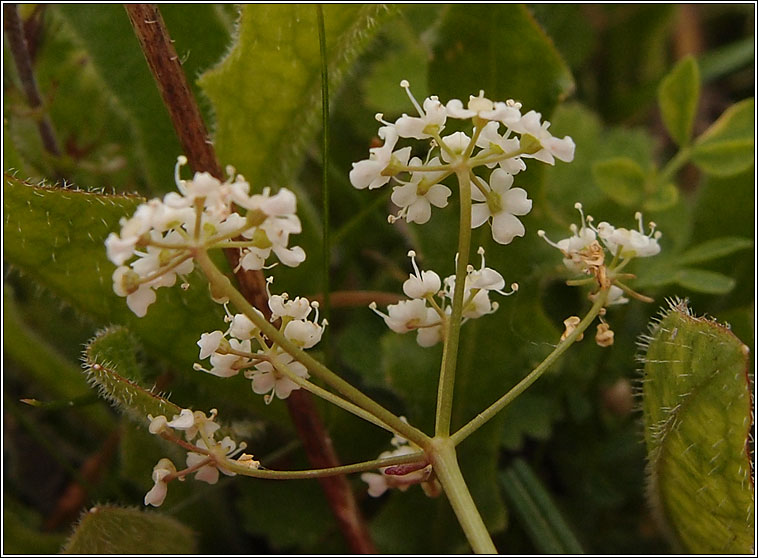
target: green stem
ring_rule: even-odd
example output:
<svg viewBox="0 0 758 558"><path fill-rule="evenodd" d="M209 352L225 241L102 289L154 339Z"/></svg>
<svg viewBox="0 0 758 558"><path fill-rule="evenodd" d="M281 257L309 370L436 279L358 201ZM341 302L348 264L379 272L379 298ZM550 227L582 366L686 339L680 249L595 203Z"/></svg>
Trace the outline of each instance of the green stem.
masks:
<svg viewBox="0 0 758 558"><path fill-rule="evenodd" d="M391 428L395 432L422 448L427 446L430 440L428 436L416 428L411 426L351 385L289 340L268 321L260 312L256 310L232 284L230 280L218 269L209 257L206 251L201 249L195 254L195 260L206 276L215 294L227 297L232 304L246 315L261 331L265 335L307 368L311 373L325 382L358 406L366 410Z"/></svg>
<svg viewBox="0 0 758 558"><path fill-rule="evenodd" d="M674 174L688 162L691 156L691 147L682 147L678 153L669 161L659 174L657 181L659 185L664 185L672 178Z"/></svg>
<svg viewBox="0 0 758 558"><path fill-rule="evenodd" d="M554 350L535 368L513 388L467 424L456 432L450 439L456 445L462 441L491 419L536 381L576 340L589 326L604 306L608 295L608 289L599 290L592 307L586 316L568 336L556 346Z"/></svg>
<svg viewBox="0 0 758 558"><path fill-rule="evenodd" d="M442 363L438 388L435 427L435 436L440 437L448 437L451 423L453 395L457 362L463 304L463 298L470 252L471 226L471 193L468 169L464 168L456 172L459 181L460 199L460 216L458 249L456 271L456 280L451 313L445 338Z"/></svg>
<svg viewBox="0 0 758 558"><path fill-rule="evenodd" d="M479 554L497 554L497 550L492 541L468 489L459 467L454 444L451 438L435 438L433 448L429 455L435 473L441 484L472 549Z"/></svg>
<svg viewBox="0 0 758 558"><path fill-rule="evenodd" d="M307 479L328 477L359 472L371 471L388 466L419 462L423 462L426 458L424 452L420 451L410 454L378 459L364 462L321 469L315 469L291 471L280 471L264 469L255 469L241 464L237 460L227 459L219 462L223 468L241 475L257 478L281 480Z"/></svg>
<svg viewBox="0 0 758 558"><path fill-rule="evenodd" d="M302 388L319 397L383 429L393 432L393 429L362 408L349 402L317 385L299 376L288 366L281 363L275 358L269 360L275 368L282 374Z"/></svg>

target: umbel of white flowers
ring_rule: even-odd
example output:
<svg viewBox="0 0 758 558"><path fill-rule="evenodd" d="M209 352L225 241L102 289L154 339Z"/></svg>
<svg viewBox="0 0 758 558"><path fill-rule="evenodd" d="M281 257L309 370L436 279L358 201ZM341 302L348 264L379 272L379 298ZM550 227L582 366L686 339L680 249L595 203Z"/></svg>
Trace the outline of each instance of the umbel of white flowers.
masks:
<svg viewBox="0 0 758 558"><path fill-rule="evenodd" d="M304 261L305 253L300 246L288 247L290 234L301 233L301 223L296 214L296 196L285 187L272 196L268 187L260 194L250 194L250 186L241 175L236 175L232 167L226 168L230 178L224 183L205 172L196 172L192 180L181 180L180 169L188 160L180 155L175 170L175 179L178 191L166 194L163 199L154 199L139 205L131 219L122 218L120 234L111 233L105 241L108 258L118 267L113 274L113 288L117 295L126 297L127 305L138 317L143 317L156 298L155 289L174 285L177 277L189 274L194 268L193 257L198 249L224 248L231 245L240 250L239 266L246 270L261 270L272 253L285 265L295 267Z"/></svg>
<svg viewBox="0 0 758 558"><path fill-rule="evenodd" d="M406 91L419 116L403 115L393 123L385 121L381 112L375 116L381 124L377 134L384 143L381 147L371 148L368 159L354 163L350 175L351 184L358 189L377 189L394 180L391 200L401 209L389 218L390 222L402 219L420 224L428 222L431 216L431 207L445 208L452 191L441 182L462 167L470 171L470 179L465 187L471 188L472 208L472 229L490 222L494 240L501 244L509 244L514 238L525 234L525 229L518 217L530 213L532 202L523 188L513 187L515 175L526 169L525 159L533 159L553 165L556 158L566 162L573 161L575 145L570 137L554 138L549 131L550 122L542 122L540 113L533 111L521 114L521 104L515 101L495 102L485 98L482 91L477 97L471 96L465 108L462 101L454 98L443 105L436 96L427 97L421 106L411 94L408 82L404 80L401 85ZM411 157L411 146L396 148L400 138L430 141L430 148L425 157ZM472 137L460 131L442 135L448 118L471 120L473 125ZM490 169L486 176L482 176L484 169Z"/></svg>

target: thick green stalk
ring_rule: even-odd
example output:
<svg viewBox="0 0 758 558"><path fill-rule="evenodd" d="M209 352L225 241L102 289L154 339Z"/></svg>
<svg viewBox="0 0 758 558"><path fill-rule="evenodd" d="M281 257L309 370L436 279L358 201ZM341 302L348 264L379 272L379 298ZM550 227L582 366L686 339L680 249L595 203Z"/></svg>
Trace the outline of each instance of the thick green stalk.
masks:
<svg viewBox="0 0 758 558"><path fill-rule="evenodd" d="M606 302L608 290L600 290L597 295L594 304L588 313L572 332L562 341L556 347L545 359L514 387L471 421L455 433L450 439L456 445L462 441L487 422L503 409L530 386L567 350L587 328L597 316Z"/></svg>
<svg viewBox="0 0 758 558"><path fill-rule="evenodd" d="M435 473L441 484L472 549L479 554L497 554L497 550L471 496L458 464L454 443L451 438L435 438L433 447L429 455Z"/></svg>
<svg viewBox="0 0 758 558"><path fill-rule="evenodd" d="M215 296L224 296L259 328L264 335L281 347L295 359L301 363L315 376L321 379L358 406L373 414L381 421L391 427L394 431L422 448L428 446L430 438L418 429L411 426L351 385L289 340L246 300L244 296L233 286L231 282L215 265L203 249L198 249L194 259L206 275Z"/></svg>
<svg viewBox="0 0 758 558"><path fill-rule="evenodd" d="M459 184L460 198L460 214L458 250L456 268L456 280L451 314L448 321L443 352L443 359L438 387L435 433L436 437L447 437L450 432L454 388L459 344L465 282L470 252L471 226L471 194L469 172L466 167L456 172Z"/></svg>

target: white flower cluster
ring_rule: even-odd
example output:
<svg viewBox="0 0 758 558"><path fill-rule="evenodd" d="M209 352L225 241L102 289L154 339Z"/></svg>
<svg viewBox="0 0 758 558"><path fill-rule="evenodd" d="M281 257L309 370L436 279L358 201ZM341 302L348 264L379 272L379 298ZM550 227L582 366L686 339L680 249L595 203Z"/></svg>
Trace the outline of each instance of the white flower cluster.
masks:
<svg viewBox="0 0 758 558"><path fill-rule="evenodd" d="M219 471L231 477L236 474L223 467L218 461L233 458L247 447L244 442L239 445L226 435L220 442L213 439L220 426L215 420L217 413L214 408L207 417L203 412L189 409L182 409L179 415L175 415L170 422L163 414L156 417L148 416L150 433L158 435L176 431L183 431L187 442L194 442L194 446L204 453L189 451L186 458L186 469L178 472L172 461L163 457L153 469L152 477L154 485L145 496L144 501L145 505L159 506L164 502L167 492L167 482L176 478L184 479L188 474L195 473L195 479L214 485L219 479ZM248 454L242 454L235 461L256 470L260 464Z"/></svg>
<svg viewBox="0 0 758 558"><path fill-rule="evenodd" d="M406 467L402 466L384 467L380 469L381 473L366 472L361 474L361 479L368 484L368 494L373 497L379 497L391 488L396 488L404 492L412 485L422 483L429 479L432 469L431 465L419 464L419 465ZM405 439L396 435L390 440L395 449L383 452L379 455L380 459L411 454L419 451Z"/></svg>
<svg viewBox="0 0 758 558"><path fill-rule="evenodd" d="M296 198L292 192L282 187L274 196L267 187L261 194L250 194L250 185L230 167L227 171L231 177L223 183L206 172L195 173L193 180L181 180L180 169L188 161L181 155L174 170L178 192L167 193L162 200L156 198L140 205L130 219L121 218L121 233L111 233L105 241L108 258L118 267L113 274L113 288L117 295L126 297L127 305L138 316L143 317L156 298L155 289L175 285L177 275L184 276L193 270L193 256L202 249L233 247L240 249L240 267L247 270L261 269L272 251L284 265L295 267L305 260L305 253L301 247L288 247L290 234L301 232L301 223L296 214ZM244 216L237 212L238 207L245 210ZM124 264L135 256L129 266Z"/></svg>
<svg viewBox="0 0 758 558"><path fill-rule="evenodd" d="M252 380L252 390L258 394L264 394L266 403L270 403L274 395L280 399L284 399L300 386L281 371L284 366L300 378L307 379L309 375L305 366L298 362L278 345L269 342L249 318L243 314L228 314L226 318L230 325L226 332L218 330L203 334L197 343L200 348L199 359L210 358L211 368L207 369L196 363L194 368L220 377L231 377L243 371L245 377ZM318 304L300 296L290 301L287 293L280 295L270 295L268 304L271 311L270 322L281 321L280 330L287 339L302 349L310 349L321 340L327 321L323 320L319 325ZM315 316L309 320L311 310L315 310ZM253 353L253 342L258 349Z"/></svg>
<svg viewBox="0 0 758 558"><path fill-rule="evenodd" d="M548 132L549 122L541 122L541 114L534 111L521 115L521 104L512 100L505 102L494 102L484 97L483 92L477 97L471 96L466 107L456 98L443 105L435 95L425 99L422 107L411 94L408 82L404 80L401 84L420 116L403 115L393 123L384 121L382 113L375 115L382 125L377 132L384 145L370 149L369 159L354 163L350 175L351 184L358 189L382 187L393 178L397 184L393 189L392 200L401 210L390 218L391 222L401 219L422 224L430 220L432 206L445 208L452 191L440 182L453 173L465 171L471 178L469 185L472 199L477 202L472 208L472 229L491 221L493 237L498 243L508 244L517 236L524 236L524 228L517 216L527 215L533 205L524 189L512 188L514 175L526 168L524 159L531 158L550 164L557 159L568 162L573 160L575 146L571 137L555 138ZM411 147L395 148L400 137L431 141L431 148L424 161L417 157L411 158ZM471 137L461 131L441 136L448 118L471 119L474 127ZM495 168L486 179L471 172L476 167Z"/></svg>
<svg viewBox="0 0 758 558"><path fill-rule="evenodd" d="M611 255L610 269L618 271L634 258L642 258L657 255L661 250L658 240L661 236L661 232L656 230L655 223L649 222L649 232L645 234L641 213L637 212L634 217L638 222L638 230L616 227L604 221L595 226L591 214L585 217L581 204L577 202L574 207L580 212L580 227L572 224L570 228L572 235L557 242L550 241L543 230L538 231L538 235L552 246L560 250L563 255L563 262L567 269L573 273L593 274L596 269L605 264L605 251ZM623 296L623 290L615 285L611 285L606 305L627 303L628 299Z"/></svg>
<svg viewBox="0 0 758 558"><path fill-rule="evenodd" d="M412 250L408 252L414 271L403 284L403 291L410 298L388 306L386 315L379 311L375 303L370 304L370 308L383 318L388 328L398 333L417 332L416 340L421 347L430 347L442 341L445 335L446 325L452 311L452 303L455 287L455 275L447 276L443 282L435 271L420 271L415 260L416 253ZM476 269L469 264L464 287L462 318L462 323L497 311L498 303L490 300L488 292L492 291L508 296L517 290L517 284L511 284L511 292L503 292L505 282L501 274L490 268L485 267L484 250L480 247L478 252L481 256L481 269Z"/></svg>

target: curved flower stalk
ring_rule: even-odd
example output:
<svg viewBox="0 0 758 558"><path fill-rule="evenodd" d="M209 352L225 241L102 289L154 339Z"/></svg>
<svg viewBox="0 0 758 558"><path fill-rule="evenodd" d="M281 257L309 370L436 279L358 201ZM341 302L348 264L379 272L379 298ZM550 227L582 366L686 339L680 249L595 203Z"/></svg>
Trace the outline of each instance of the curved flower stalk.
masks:
<svg viewBox="0 0 758 558"><path fill-rule="evenodd" d="M175 169L175 179L178 191L166 194L163 199L153 199L139 206L131 218L121 220L121 233L111 233L106 240L107 257L118 267L113 274L113 288L117 295L126 297L127 305L139 317L146 315L147 309L156 299L155 289L175 285L177 276L184 277L194 269L193 258L198 251L219 248L236 248L240 250L240 267L247 270L261 270L273 251L280 262L292 267L299 265L306 258L303 249L297 246L289 247L289 235L301 232L301 223L296 214L296 197L284 187L273 196L268 188L260 194L250 194L250 186L241 175L236 175L233 168L228 167L229 179L223 183L206 172L198 173L190 180L180 179L180 169L188 161L181 155Z"/></svg>

